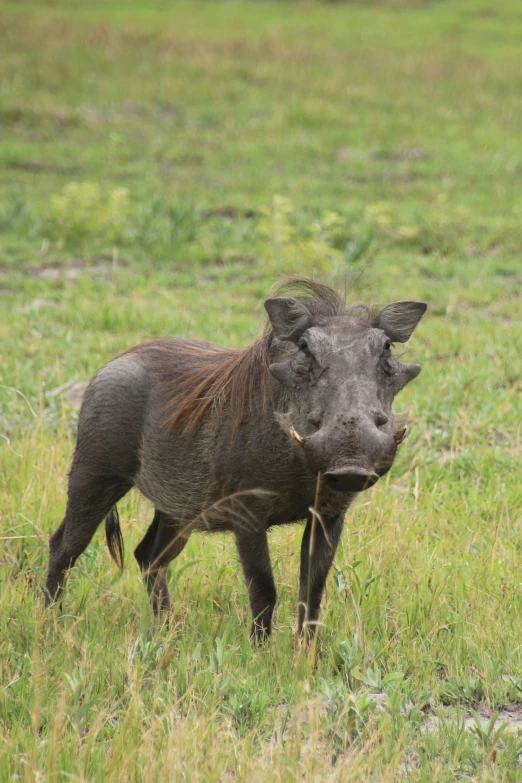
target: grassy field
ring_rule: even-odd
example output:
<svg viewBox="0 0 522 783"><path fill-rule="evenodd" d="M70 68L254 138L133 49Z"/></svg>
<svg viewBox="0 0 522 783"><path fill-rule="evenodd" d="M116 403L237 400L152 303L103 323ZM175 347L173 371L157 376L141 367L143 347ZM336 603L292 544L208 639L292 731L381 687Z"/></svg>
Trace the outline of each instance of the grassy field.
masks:
<svg viewBox="0 0 522 783"><path fill-rule="evenodd" d="M518 1L469 0L320 5L218 2L5 2L0 11L0 781L514 781L522 779L522 496L521 492L522 248L522 74L520 66L522 7ZM170 570L176 621L168 628L155 625L132 553L151 519L151 507L134 493L119 504L128 562L121 576L111 562L100 533L73 571L62 610L45 610L38 591L45 578L48 536L62 518L77 412L68 393L120 350L153 335L186 335L241 347L254 337L261 321L263 296L280 275L296 271L348 287L350 300L385 303L397 298L425 299L430 307L406 354L425 368L399 399L399 409L411 411L412 427L392 473L351 509L324 603L318 645L310 652L295 647L299 526L272 531L270 540L279 597L273 638L263 648L249 645L247 594L230 537L194 537Z"/></svg>

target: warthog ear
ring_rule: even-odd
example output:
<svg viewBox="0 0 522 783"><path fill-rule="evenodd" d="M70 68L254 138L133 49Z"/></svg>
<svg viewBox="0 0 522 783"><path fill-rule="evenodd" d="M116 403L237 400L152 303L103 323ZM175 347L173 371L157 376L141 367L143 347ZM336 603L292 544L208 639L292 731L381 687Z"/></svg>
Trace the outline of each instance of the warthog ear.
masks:
<svg viewBox="0 0 522 783"><path fill-rule="evenodd" d="M407 342L427 309L427 304L421 302L409 301L405 300L392 303L380 311L372 320L372 326L384 330L388 337L394 342Z"/></svg>
<svg viewBox="0 0 522 783"><path fill-rule="evenodd" d="M273 330L274 336L280 340L297 342L302 334L308 328L312 321L311 314L304 305L294 298L290 297L275 297L266 300L264 304L266 310Z"/></svg>

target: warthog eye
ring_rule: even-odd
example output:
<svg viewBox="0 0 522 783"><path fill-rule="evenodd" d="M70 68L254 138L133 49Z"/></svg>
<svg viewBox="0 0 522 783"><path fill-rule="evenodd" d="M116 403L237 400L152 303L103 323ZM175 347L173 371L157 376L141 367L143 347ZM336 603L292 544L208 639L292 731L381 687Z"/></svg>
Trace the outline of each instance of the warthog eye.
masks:
<svg viewBox="0 0 522 783"><path fill-rule="evenodd" d="M301 352L307 357L312 358L312 354L311 353L308 345L305 339L301 338L298 343L298 347Z"/></svg>
<svg viewBox="0 0 522 783"><path fill-rule="evenodd" d="M396 370L395 366L395 361L393 356L390 351L392 343L388 339L384 345L384 349L383 354L381 358L381 363L384 373L388 376L393 376Z"/></svg>

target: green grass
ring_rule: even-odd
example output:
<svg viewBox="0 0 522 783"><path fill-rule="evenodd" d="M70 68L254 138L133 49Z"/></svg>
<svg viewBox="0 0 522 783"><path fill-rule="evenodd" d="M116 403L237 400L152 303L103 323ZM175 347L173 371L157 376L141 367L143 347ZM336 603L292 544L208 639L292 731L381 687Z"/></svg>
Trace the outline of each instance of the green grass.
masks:
<svg viewBox="0 0 522 783"><path fill-rule="evenodd" d="M0 167L0 308L0 780L48 781L397 780L518 781L522 744L514 719L522 714L521 357L522 76L519 69L522 8L516 0L347 4L134 2L81 3L60 2L5 4L0 12ZM349 299L385 303L396 298L424 298L431 306L407 353L425 369L399 400L399 409L410 409L414 423L391 475L360 499L350 513L324 601L318 647L310 653L294 647L300 527L272 531L270 541L279 596L273 639L261 649L250 646L248 600L230 537L194 537L170 571L176 619L170 629L155 625L131 552L151 520L151 507L136 493L119 504L128 562L118 575L98 534L71 576L62 611L45 611L38 592L45 578L48 536L62 518L77 412L64 401L61 386L88 379L104 361L139 340L156 335L185 335L238 346L251 340L260 324L263 296L281 273L301 272L350 286ZM472 708L485 718L502 711L494 726L462 722Z"/></svg>

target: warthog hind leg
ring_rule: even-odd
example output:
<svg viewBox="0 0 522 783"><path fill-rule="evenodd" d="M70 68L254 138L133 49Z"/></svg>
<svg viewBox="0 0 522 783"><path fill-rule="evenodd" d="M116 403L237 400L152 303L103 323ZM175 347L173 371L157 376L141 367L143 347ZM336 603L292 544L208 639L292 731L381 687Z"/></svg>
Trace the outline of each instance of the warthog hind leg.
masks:
<svg viewBox="0 0 522 783"><path fill-rule="evenodd" d="M62 522L50 539L50 554L46 586L46 599L49 604L58 600L63 590L68 572L78 558L86 549L99 525L107 516L112 508L131 488L132 483L118 478L94 475L88 466L78 465L73 462L69 480L68 498L65 516Z"/></svg>
<svg viewBox="0 0 522 783"><path fill-rule="evenodd" d="M183 536L180 524L172 520L161 512L156 510L153 520L140 544L136 548L134 554L144 576L144 580L150 597L154 613L171 612L172 604L167 583L167 572L168 564L179 555L186 545L189 536Z"/></svg>

